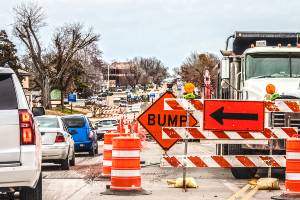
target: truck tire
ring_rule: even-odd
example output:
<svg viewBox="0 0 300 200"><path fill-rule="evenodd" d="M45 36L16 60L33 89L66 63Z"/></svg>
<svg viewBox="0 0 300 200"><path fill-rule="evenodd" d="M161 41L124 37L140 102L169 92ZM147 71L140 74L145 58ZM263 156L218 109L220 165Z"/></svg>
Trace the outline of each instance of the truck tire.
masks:
<svg viewBox="0 0 300 200"><path fill-rule="evenodd" d="M23 200L42 200L42 175L41 173L39 179L35 188L31 188L27 187L22 188L20 192L20 199Z"/></svg>
<svg viewBox="0 0 300 200"><path fill-rule="evenodd" d="M237 179L250 179L254 177L257 171L257 168L253 168L237 167L233 167L235 168L231 168L231 172L233 176ZM230 144L225 148L227 148L226 150L228 151L228 155L245 155L245 153L241 147L241 144Z"/></svg>

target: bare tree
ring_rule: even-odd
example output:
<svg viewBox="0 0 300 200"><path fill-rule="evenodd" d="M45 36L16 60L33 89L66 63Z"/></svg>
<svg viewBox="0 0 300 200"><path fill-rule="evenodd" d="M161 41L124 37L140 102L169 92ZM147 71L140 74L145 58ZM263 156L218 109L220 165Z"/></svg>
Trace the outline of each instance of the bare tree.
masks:
<svg viewBox="0 0 300 200"><path fill-rule="evenodd" d="M14 8L15 16L15 34L23 43L25 45L32 63L32 70L37 86L41 89L42 103L47 108L51 106L50 101L50 90L55 87L62 88L61 84L63 80L70 78L65 76L72 74L70 71L74 56L78 51L95 42L99 39L99 36L93 33L92 29L90 29L86 32L83 31L83 26L80 24L69 24L60 28L54 33L53 42L53 46L48 49L42 48L40 40L38 35L41 28L46 25L44 21L45 19L45 15L41 7L37 4L33 3L23 4Z"/></svg>
<svg viewBox="0 0 300 200"><path fill-rule="evenodd" d="M154 57L148 58L136 57L131 60L130 61L130 67L129 72L127 76L128 83L132 86L134 87L138 84L145 86L149 83L154 83L159 85L162 81L162 80L166 78L168 74L167 72L167 68L165 67L161 61Z"/></svg>
<svg viewBox="0 0 300 200"><path fill-rule="evenodd" d="M201 87L203 83L203 78L204 72L205 70L209 70L211 77L213 83L216 83L217 76L217 72L215 66L219 63L219 59L215 55L206 53L199 54L195 52L192 52L190 56L186 58L186 59L181 66L179 72L178 72L181 76L183 80L187 82L191 82Z"/></svg>

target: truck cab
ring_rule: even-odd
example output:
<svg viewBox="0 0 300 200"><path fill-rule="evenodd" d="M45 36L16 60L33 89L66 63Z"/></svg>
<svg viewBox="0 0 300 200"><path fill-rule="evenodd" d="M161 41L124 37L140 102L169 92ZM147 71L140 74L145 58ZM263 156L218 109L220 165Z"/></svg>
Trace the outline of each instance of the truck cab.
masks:
<svg viewBox="0 0 300 200"><path fill-rule="evenodd" d="M218 98L223 99L254 100L262 101L266 100L267 94L266 89L267 85L271 84L275 87L280 99L289 99L300 100L300 46L298 43L299 33L265 32L236 32L227 38L225 50L221 50L223 57L220 65L219 82L218 80L219 88L217 92ZM262 141L258 141L257 144L226 144L217 146L217 153L225 155L256 155L269 154L270 150L270 144L263 143ZM272 113L272 117L265 121L265 127L296 127L300 128L300 115L297 113ZM251 178L255 173L257 169L247 168L231 168L232 174L237 178ZM274 140L271 148L274 154L285 154L285 144L284 140ZM233 40L231 49L228 48L231 38Z"/></svg>

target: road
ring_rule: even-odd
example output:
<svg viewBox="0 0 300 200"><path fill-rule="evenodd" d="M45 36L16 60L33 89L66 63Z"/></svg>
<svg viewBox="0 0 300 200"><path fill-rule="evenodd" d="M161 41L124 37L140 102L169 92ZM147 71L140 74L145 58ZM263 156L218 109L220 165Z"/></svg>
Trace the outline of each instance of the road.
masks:
<svg viewBox="0 0 300 200"><path fill-rule="evenodd" d="M152 142L148 142L145 148L142 152L141 159L146 162L146 167L142 167L142 187L146 190L151 191L152 195L134 196L120 196L102 195L101 192L104 192L106 187L111 182L100 180L98 176L101 172L102 155L98 155L93 158L83 154L77 154L76 161L78 164L69 171L61 171L58 166L48 165L43 167L43 200L85 200L89 199L114 200L130 199L155 200L166 199L179 200L186 199L184 200L195 199L208 200L227 199L237 192L247 184L247 180L235 180L232 176L229 169L209 168L211 169L198 169L192 168L188 169L188 176L195 178L199 187L196 189L189 189L185 192L178 188L170 188L165 181L168 179L174 179L182 176L182 169L160 168L158 165L162 151L156 143ZM207 144L189 143L189 154L214 154L214 146ZM283 190L275 191L258 191L251 199L259 199L263 200L268 199L272 196L281 194ZM169 154L182 154L184 143L178 143L170 150ZM284 189L284 182L280 180L281 188ZM102 149L103 143L99 142L99 149ZM261 176L266 176L266 173L260 173ZM277 175L281 175L279 172Z"/></svg>

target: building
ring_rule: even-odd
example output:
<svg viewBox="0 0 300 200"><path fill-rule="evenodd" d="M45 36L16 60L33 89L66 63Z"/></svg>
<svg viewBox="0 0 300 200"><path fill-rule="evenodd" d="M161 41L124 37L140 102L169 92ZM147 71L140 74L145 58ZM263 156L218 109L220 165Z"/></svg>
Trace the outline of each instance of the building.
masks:
<svg viewBox="0 0 300 200"><path fill-rule="evenodd" d="M118 62L116 61L107 66L107 70L109 67L109 78L110 82L109 86L110 88L121 87L127 86L127 82L126 80L129 76L130 78L130 63L128 62ZM104 74L104 81L105 79L107 84L108 77L108 73Z"/></svg>

